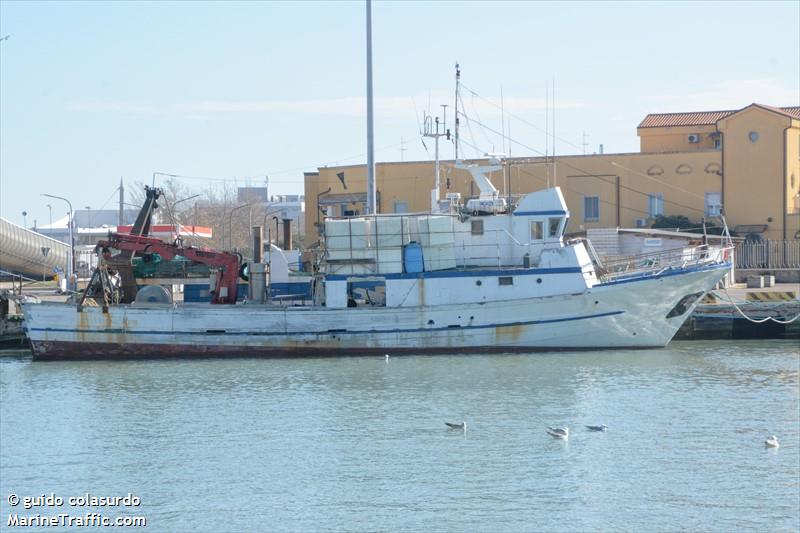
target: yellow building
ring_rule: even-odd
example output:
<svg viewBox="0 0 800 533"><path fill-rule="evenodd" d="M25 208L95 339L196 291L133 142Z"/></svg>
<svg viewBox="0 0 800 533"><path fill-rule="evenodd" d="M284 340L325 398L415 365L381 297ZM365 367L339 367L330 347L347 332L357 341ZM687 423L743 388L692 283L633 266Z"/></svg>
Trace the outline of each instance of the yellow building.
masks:
<svg viewBox="0 0 800 533"><path fill-rule="evenodd" d="M554 185L561 186L571 214L569 233L604 227L646 227L659 215L683 215L696 222L723 210L730 227L740 234L758 233L767 239L800 239L800 107L775 107L753 104L739 110L685 113L651 114L644 118L637 130L641 144L640 152L628 153L562 156L548 160L541 157L508 159L504 169L491 175L491 181L503 195L517 196ZM306 243L317 242L320 224L325 215L340 216L363 213L366 197L366 165L319 168L317 172L305 173ZM426 211L430 209L430 192L434 185L434 165L432 161L379 163L375 166L379 211L386 213ZM477 193L469 174L450 161L442 161L441 199L448 193L460 193L463 199Z"/></svg>

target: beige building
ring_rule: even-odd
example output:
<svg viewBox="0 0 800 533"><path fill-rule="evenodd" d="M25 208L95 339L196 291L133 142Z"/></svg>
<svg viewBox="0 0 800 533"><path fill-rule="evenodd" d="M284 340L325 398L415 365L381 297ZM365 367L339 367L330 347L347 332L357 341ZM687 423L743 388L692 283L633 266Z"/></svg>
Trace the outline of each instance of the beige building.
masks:
<svg viewBox="0 0 800 533"><path fill-rule="evenodd" d="M702 218L723 212L731 229L742 235L757 233L766 239L800 239L800 106L779 108L753 104L739 110L683 113L650 114L638 125L641 152L630 153L560 156L553 161L541 157L508 159L504 169L491 175L492 182L503 195L517 196L554 185L560 186L567 202L571 217L568 232L574 233L593 228L649 226L657 215L683 215L699 225ZM318 241L320 223L326 214L340 216L363 213L366 197L366 165L324 167L305 175L306 223L306 244ZM375 169L379 211L386 213L425 211L430 210L430 191L434 185L434 165L432 161L379 163ZM442 162L441 199L448 193L459 193L465 198L478 193L468 173L455 167L452 160Z"/></svg>

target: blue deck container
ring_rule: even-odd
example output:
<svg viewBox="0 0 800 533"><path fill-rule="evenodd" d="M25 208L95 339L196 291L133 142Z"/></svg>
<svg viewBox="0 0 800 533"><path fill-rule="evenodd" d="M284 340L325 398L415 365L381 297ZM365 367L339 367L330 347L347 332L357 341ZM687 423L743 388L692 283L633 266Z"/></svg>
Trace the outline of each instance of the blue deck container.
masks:
<svg viewBox="0 0 800 533"><path fill-rule="evenodd" d="M403 253L404 251L404 269L406 273L420 273L424 271L423 249L420 244L413 241L404 246Z"/></svg>

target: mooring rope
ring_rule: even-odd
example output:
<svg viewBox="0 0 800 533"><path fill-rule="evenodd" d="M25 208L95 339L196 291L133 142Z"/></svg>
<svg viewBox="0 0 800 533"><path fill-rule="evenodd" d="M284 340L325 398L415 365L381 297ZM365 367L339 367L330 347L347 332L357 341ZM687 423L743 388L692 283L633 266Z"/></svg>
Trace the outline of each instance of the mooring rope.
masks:
<svg viewBox="0 0 800 533"><path fill-rule="evenodd" d="M728 292L727 287L723 287L723 289L728 298L730 302L734 307L744 318L750 322L758 324L764 323L770 320L779 324L784 324L782 325L790 324L794 322L800 318L800 312L793 318L789 320L781 320L774 317L767 317L763 319L755 319L748 316L737 304L734 300L732 296Z"/></svg>

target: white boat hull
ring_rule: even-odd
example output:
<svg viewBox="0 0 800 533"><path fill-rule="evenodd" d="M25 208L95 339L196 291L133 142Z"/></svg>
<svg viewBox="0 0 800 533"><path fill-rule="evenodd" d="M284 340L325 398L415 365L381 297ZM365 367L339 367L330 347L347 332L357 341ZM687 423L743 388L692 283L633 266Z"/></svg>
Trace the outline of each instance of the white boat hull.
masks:
<svg viewBox="0 0 800 533"><path fill-rule="evenodd" d="M371 353L447 353L525 351L530 350L661 347L667 344L697 304L700 296L712 288L726 273L729 265L717 264L700 268L670 271L661 274L601 284L574 294L437 306L329 308L245 305L163 304L111 306L105 314L99 307L86 307L79 313L73 305L45 303L23 305L27 330L36 359L71 359L129 357L262 356L353 355ZM686 295L694 295L677 316L666 317Z"/></svg>

